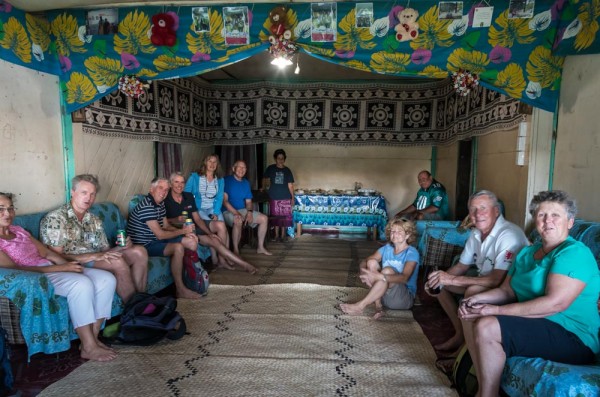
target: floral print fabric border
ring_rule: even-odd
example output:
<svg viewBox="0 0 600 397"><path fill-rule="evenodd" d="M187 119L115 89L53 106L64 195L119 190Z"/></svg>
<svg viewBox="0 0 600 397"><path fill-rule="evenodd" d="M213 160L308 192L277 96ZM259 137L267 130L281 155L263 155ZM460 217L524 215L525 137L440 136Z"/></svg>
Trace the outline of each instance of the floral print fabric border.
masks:
<svg viewBox="0 0 600 397"><path fill-rule="evenodd" d="M396 30L401 24L399 18L405 6L389 1L373 1L373 22L369 28L356 27L356 2L337 3L335 42L312 42L311 3L289 4L285 20L302 52L345 66L381 74L443 78L460 68L478 74L484 86L549 111L554 111L557 103L564 57L570 54L600 52L600 45L596 40L600 15L596 0L536 0L530 18L510 18L508 0L494 1L490 27L473 26L474 8L486 6L486 2L470 4L461 19L439 19L438 1L422 0L411 5L419 16L411 25L419 27L413 40L401 41L397 39ZM119 8L118 33L106 35L88 35L86 28L86 10L74 9L50 11L44 16L25 13L0 0L0 59L59 75L66 102L66 111L71 112L95 101L113 90L123 74L133 74L146 79L160 79L190 76L221 67L267 50L272 23L268 15L274 4L249 4L247 18L249 43L241 45L228 45L223 34L225 23L223 11L225 4L208 6L209 30L198 31L192 19L192 6ZM153 32L153 18L163 12L173 18L170 34L175 36L175 45L155 45L151 39Z"/></svg>
<svg viewBox="0 0 600 397"><path fill-rule="evenodd" d="M191 78L152 82L147 94L133 100L116 90L87 108L83 131L90 134L177 143L189 142L224 145L236 145L269 142L280 142L301 144L374 145L410 146L448 144L460 139L514 127L523 119L518 110L518 101L482 87L478 87L467 97L457 96L449 80L432 83L402 85L384 84L334 84L330 83L294 84L259 83L240 85L198 85Z"/></svg>

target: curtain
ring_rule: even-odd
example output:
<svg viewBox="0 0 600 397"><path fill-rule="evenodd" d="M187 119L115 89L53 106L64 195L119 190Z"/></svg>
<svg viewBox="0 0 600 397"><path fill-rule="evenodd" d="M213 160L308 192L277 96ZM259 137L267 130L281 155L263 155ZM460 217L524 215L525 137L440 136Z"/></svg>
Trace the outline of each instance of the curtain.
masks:
<svg viewBox="0 0 600 397"><path fill-rule="evenodd" d="M157 170L158 176L166 177L167 179L173 172L182 171L182 163L181 144L157 142Z"/></svg>
<svg viewBox="0 0 600 397"><path fill-rule="evenodd" d="M247 165L247 170L246 177L249 181L252 189L256 190L258 187L257 173L258 175L257 152L257 145L238 145L236 146L223 146L217 147L217 151L220 151L220 158L221 164L226 175L232 174L232 165L238 160L244 160Z"/></svg>

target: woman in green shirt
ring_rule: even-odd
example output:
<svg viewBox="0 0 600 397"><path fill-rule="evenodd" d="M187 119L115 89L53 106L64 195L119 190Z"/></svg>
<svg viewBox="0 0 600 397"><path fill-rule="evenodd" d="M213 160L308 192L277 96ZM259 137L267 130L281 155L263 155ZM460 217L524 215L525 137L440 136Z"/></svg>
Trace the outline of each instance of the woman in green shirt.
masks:
<svg viewBox="0 0 600 397"><path fill-rule="evenodd" d="M600 274L595 258L587 246L569 236L569 231L573 225L576 213L576 203L563 191L547 191L540 193L533 198L529 208L541 241L521 250L503 282L498 288L471 296L461 303L459 311L465 330L465 338L473 360L479 384L478 397L497 396L502 373L506 359L511 356L538 357L548 360L570 364L580 365L593 363L600 348L598 337L600 323L597 302L600 291Z"/></svg>

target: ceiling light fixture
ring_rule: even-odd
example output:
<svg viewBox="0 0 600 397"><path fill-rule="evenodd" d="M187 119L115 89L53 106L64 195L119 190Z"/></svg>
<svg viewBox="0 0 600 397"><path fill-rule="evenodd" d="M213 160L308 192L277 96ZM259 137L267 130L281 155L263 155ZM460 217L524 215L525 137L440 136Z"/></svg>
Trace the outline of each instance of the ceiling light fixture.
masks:
<svg viewBox="0 0 600 397"><path fill-rule="evenodd" d="M296 63L296 67L294 72L295 74L299 74L300 73L299 60L299 55L298 53Z"/></svg>
<svg viewBox="0 0 600 397"><path fill-rule="evenodd" d="M282 69L293 64L294 63L290 60L284 57L275 57L271 62L271 64L276 66L281 69Z"/></svg>

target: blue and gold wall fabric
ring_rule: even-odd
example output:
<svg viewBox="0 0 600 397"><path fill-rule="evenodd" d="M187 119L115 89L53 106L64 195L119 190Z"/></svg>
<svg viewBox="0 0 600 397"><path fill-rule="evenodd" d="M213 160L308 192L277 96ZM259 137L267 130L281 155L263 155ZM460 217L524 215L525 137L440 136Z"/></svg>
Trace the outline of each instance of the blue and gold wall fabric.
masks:
<svg viewBox="0 0 600 397"><path fill-rule="evenodd" d="M345 66L375 73L400 76L445 77L460 69L478 74L482 85L546 110L555 111L565 55L599 50L595 39L598 33L599 0L538 0L498 1L485 3L449 2L464 7L457 16L448 17L439 1L423 0L410 3L413 20L409 23L400 22L406 7L397 2L373 1L371 20L366 26L356 18L357 2L336 3L327 18L333 17L333 33L319 36L319 20L312 3L288 4L284 19L294 41L302 52ZM51 11L42 16L22 12L0 0L0 58L36 69L60 75L68 113L89 104L114 90L121 76L132 74L147 80L183 77L199 74L244 59L269 48L269 37L273 31L273 21L269 16L274 4L227 4L207 6L202 28L193 17L193 6L117 8L118 17L116 25L90 34L88 11L76 9ZM165 24L152 18L161 14L168 14L165 38L157 39L155 29ZM489 20L474 23L476 11L489 6ZM232 28L237 10L243 18L239 32ZM523 10L513 9L515 4L524 6Z"/></svg>

